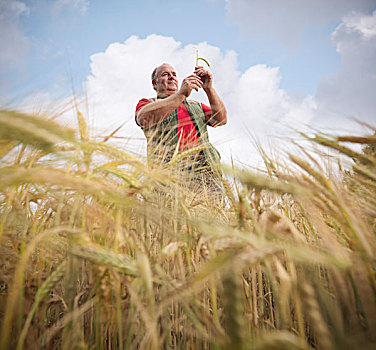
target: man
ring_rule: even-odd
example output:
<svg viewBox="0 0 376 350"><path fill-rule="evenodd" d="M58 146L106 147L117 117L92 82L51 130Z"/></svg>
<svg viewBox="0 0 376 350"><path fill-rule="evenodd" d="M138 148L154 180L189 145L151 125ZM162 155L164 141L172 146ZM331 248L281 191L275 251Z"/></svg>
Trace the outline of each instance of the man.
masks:
<svg viewBox="0 0 376 350"><path fill-rule="evenodd" d="M213 87L213 75L201 66L196 67L194 73L185 78L179 90L178 85L177 74L171 65L164 63L152 72L152 84L157 93L157 98L141 99L138 103L136 109L136 122L142 129L147 139L149 163L161 165L171 162L184 151L187 157L180 157L183 169L202 175L207 174L205 182L216 172L216 166L220 158L218 151L208 142L207 125L214 127L226 124L227 120L227 113L225 105ZM205 92L209 101L210 107L195 101L187 100L193 89L197 91L202 88Z"/></svg>

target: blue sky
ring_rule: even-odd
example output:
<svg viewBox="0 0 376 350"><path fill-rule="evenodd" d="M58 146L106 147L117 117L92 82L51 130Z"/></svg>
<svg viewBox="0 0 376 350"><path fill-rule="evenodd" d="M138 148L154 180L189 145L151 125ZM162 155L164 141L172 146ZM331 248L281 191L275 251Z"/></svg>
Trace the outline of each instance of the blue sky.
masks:
<svg viewBox="0 0 376 350"><path fill-rule="evenodd" d="M270 125L282 124L299 128L320 121L331 121L332 127L349 125L349 118L356 117L367 122L375 121L376 65L371 63L376 57L376 0L266 0L262 2L254 0L194 0L189 2L173 0L108 1L90 0L0 0L0 45L4 48L0 54L0 103L4 106L21 104L32 101L39 93L43 101L63 100L72 95L72 85L78 94L96 91L92 96L93 107L92 120L94 129L106 125L111 128L126 120L129 134L137 131L131 127L132 112L137 99L151 93L149 78L151 67L159 64L161 59L170 60L162 54L169 53L182 73L188 73L194 56L192 47L198 45L203 56L211 59L218 90L228 105L231 125L218 132L217 139L221 147L239 153L240 140L249 136L248 132L240 136L239 129L246 129L250 132L278 134L278 130L271 131ZM155 44L155 51L147 49ZM111 117L104 115L110 110ZM101 99L96 99L100 91Z"/></svg>
<svg viewBox="0 0 376 350"><path fill-rule="evenodd" d="M112 42L122 42L132 35L143 37L153 33L173 37L184 44L195 43L205 41L224 50L235 50L238 54L239 69L244 70L251 65L262 63L273 66L279 65L283 74L281 87L299 92L314 93L318 79L339 67L340 58L330 40L330 35L339 22L339 18L315 27L306 27L302 33L302 41L291 47L284 46L272 38L255 38L240 30L238 25L226 16L226 4L224 0L212 1L196 0L191 2L168 0L162 1L152 0L130 1L70 1L61 1L62 5L58 6L58 1L23 1L29 9L19 15L19 25L29 42L29 50L18 66L14 67L11 77L15 84L10 90L13 95L21 87L17 83L22 81L22 92L26 93L28 88L38 87L49 90L55 78L59 83L64 76L68 79L71 70L77 88L90 72L90 55L103 50Z"/></svg>

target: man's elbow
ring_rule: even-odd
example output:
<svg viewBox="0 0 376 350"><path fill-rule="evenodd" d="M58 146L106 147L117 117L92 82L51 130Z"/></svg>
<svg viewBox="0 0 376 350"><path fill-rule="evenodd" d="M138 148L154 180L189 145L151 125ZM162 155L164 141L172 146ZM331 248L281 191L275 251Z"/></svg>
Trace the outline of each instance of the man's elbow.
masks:
<svg viewBox="0 0 376 350"><path fill-rule="evenodd" d="M141 109L137 114L136 120L137 124L141 127L145 127L146 125L146 120L145 115L142 111Z"/></svg>
<svg viewBox="0 0 376 350"><path fill-rule="evenodd" d="M209 120L208 124L213 127L215 128L219 126L221 126L227 124L227 111L225 110L226 111L221 111L213 114Z"/></svg>
<svg viewBox="0 0 376 350"><path fill-rule="evenodd" d="M225 111L224 114L223 120L221 125L226 125L227 123L227 119L228 121L227 116L227 111Z"/></svg>
<svg viewBox="0 0 376 350"><path fill-rule="evenodd" d="M218 126L222 126L227 124L227 111L225 111L227 110L223 111L221 117L219 121Z"/></svg>

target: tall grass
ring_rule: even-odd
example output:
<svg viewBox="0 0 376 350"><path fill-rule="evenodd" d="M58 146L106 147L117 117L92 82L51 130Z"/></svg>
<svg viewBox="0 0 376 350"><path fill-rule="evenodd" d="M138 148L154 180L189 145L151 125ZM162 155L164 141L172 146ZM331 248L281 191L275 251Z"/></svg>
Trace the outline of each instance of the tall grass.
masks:
<svg viewBox="0 0 376 350"><path fill-rule="evenodd" d="M376 343L376 281L375 277L376 219L376 137L371 135L334 137L319 135L306 139L350 158L354 165L345 171L339 162L336 171L329 167L325 169L307 147L290 155L288 165L283 165L263 154L267 170L265 174L224 167L225 203L220 204L205 193L197 193L177 178L172 169L149 169L143 161L123 149L90 138L84 117L78 112L79 129L75 131L63 128L48 119L4 110L0 114L1 163L0 172L0 222L1 258L0 281L1 349L350 349L372 349ZM357 152L348 146L349 142L363 145L363 152Z"/></svg>

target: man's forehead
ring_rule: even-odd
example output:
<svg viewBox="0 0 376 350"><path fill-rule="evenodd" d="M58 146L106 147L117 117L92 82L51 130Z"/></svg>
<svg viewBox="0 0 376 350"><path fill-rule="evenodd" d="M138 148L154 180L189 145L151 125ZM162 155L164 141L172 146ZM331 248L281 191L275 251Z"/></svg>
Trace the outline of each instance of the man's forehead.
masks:
<svg viewBox="0 0 376 350"><path fill-rule="evenodd" d="M158 67L158 73L161 73L165 71L174 72L175 72L174 66L173 68L171 65L167 64L162 64L162 65Z"/></svg>

